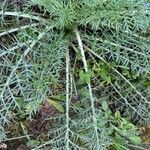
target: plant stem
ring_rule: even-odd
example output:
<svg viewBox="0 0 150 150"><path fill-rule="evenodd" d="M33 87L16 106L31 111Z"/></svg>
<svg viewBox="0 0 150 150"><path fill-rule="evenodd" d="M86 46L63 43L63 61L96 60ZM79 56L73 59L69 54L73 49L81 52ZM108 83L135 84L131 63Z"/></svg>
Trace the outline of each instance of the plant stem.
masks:
<svg viewBox="0 0 150 150"><path fill-rule="evenodd" d="M8 30L1 33L0 32L0 37L8 34L22 30L26 29L27 28L34 27L39 25L39 23L33 23L35 24L31 24L19 27Z"/></svg>
<svg viewBox="0 0 150 150"><path fill-rule="evenodd" d="M69 55L69 50L67 50L66 55L66 136L65 134L66 138L66 150L69 150L69 102L70 104L69 99L69 85L70 87L69 78L69 74L70 76L69 69L69 62L70 64Z"/></svg>
<svg viewBox="0 0 150 150"><path fill-rule="evenodd" d="M131 82L122 75L118 70L113 67L111 68L123 79L131 86L140 97L144 100L145 100L146 103L149 104L148 100L137 90L135 86L133 86ZM92 54L98 58L102 61L106 63L107 63L104 59L93 51L92 51L86 46L84 46L86 49L88 51Z"/></svg>
<svg viewBox="0 0 150 150"><path fill-rule="evenodd" d="M30 14L25 14L21 12L8 12L0 11L0 15L7 16L11 16L20 17L27 18L35 20L42 22L46 22L46 20L42 18L41 18L38 16L37 16Z"/></svg>
<svg viewBox="0 0 150 150"><path fill-rule="evenodd" d="M91 104L92 112L93 116L92 114L94 126L96 137L97 146L100 145L99 143L98 130L97 125L96 112L95 114L94 100L92 90L91 83L88 83L88 87L90 96ZM82 41L78 30L75 30L76 35L79 47L81 52L82 58L82 59L84 66L85 72L89 72L88 71L87 61L86 60L84 51ZM97 147L98 149L97 150L101 147Z"/></svg>

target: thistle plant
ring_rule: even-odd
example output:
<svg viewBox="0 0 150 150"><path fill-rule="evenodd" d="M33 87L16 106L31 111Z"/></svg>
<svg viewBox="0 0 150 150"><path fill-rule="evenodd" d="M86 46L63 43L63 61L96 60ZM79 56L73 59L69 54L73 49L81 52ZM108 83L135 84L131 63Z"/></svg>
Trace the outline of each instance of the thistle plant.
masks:
<svg viewBox="0 0 150 150"><path fill-rule="evenodd" d="M7 140L7 133L4 128L11 122L14 122L17 115L18 110L22 110L26 117L31 119L39 110L44 102L53 99L54 101L51 105L61 112L56 117L50 116L49 120L54 120L55 126L47 134L50 140L32 149L39 149L43 147L56 150L83 149L99 150L106 149L130 149L134 147L140 149L140 146L137 128L133 124L128 122L127 120L137 124L150 124L150 91L149 87L150 81L150 42L150 2L143 0L81 0L29 0L21 8L15 7L5 1L1 2L1 6L0 17L1 15L0 42L0 134L0 141ZM60 83L64 87L57 93L55 87L59 87ZM130 129L121 127L121 121L124 126L130 124ZM118 115L118 112L122 114L115 120L114 114ZM131 140L129 132L136 134ZM64 97L59 101L55 100L57 97ZM73 99L77 99L74 103Z"/></svg>

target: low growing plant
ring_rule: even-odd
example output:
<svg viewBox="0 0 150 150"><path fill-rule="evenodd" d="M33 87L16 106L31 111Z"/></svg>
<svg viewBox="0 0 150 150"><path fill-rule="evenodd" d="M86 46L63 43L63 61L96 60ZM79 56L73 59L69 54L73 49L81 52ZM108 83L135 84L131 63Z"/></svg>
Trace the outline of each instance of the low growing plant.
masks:
<svg viewBox="0 0 150 150"><path fill-rule="evenodd" d="M65 0L28 0L20 7L4 1L0 2L1 6L0 17L1 15L0 42L0 142L9 141L14 137L8 137L7 125L23 118L23 122L22 129L28 141L28 145L32 145L32 150L41 148L59 150L67 150L71 149L80 150L87 149L91 150L114 149L118 150L127 149L142 149L141 140L139 133L138 125L145 124L149 125L150 119L150 90L149 86L150 78L150 43L150 2L145 0ZM26 119L33 119L41 109L42 106L48 102L51 107L58 111L55 115L50 115L44 120L49 120L53 122L46 134L48 136L47 140L39 141L29 136L24 127L26 127ZM35 147L33 147L33 142L36 142ZM21 138L23 135L17 135Z"/></svg>

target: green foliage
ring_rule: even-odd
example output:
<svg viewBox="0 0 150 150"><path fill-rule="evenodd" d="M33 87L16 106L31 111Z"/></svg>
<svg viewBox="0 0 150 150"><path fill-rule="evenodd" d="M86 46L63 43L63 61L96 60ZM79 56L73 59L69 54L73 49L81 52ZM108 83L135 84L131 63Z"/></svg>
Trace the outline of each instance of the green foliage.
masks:
<svg viewBox="0 0 150 150"><path fill-rule="evenodd" d="M108 105L106 101L103 101L102 104L102 109L105 111L109 110L108 109Z"/></svg>
<svg viewBox="0 0 150 150"><path fill-rule="evenodd" d="M143 0L43 0L30 0L25 6L18 8L8 4L4 7L5 2L0 2L1 6L0 17L1 24L0 31L0 127L0 141L6 140L7 130L3 130L12 120L17 121L16 116L20 119L29 119L33 118L46 100L57 110L62 113L57 116L50 116L46 119L52 120L55 124L47 134L48 140L42 145L36 140L32 140L28 143L31 147L38 146L35 148L39 149L45 145L46 149L62 150L68 150L70 149L81 150L87 149L91 150L114 149L118 150L125 149L131 149L133 145L140 147L141 141L137 127L132 122L149 124L150 118L150 91L149 87L150 63L150 31L150 2ZM67 99L60 101L54 99ZM74 73L72 73L72 67L73 65Z"/></svg>
<svg viewBox="0 0 150 150"><path fill-rule="evenodd" d="M27 144L27 146L31 148L36 147L40 144L40 142L36 140L30 140Z"/></svg>
<svg viewBox="0 0 150 150"><path fill-rule="evenodd" d="M64 109L62 105L58 102L55 100L56 101L49 99L49 101L48 99L49 103L59 111L63 113L64 113Z"/></svg>
<svg viewBox="0 0 150 150"><path fill-rule="evenodd" d="M91 79L94 75L95 74L91 71L85 72L85 74L83 70L82 69L79 73L80 80L84 83L88 83L86 84L90 83Z"/></svg>
<svg viewBox="0 0 150 150"><path fill-rule="evenodd" d="M140 134L137 128L131 123L125 119L124 118L120 118L118 123L118 127L114 127L113 125L114 130L116 131L115 136L115 146L117 150L122 149L120 148L125 147L129 148L128 142L125 139L125 138L134 144L137 145L141 144L142 140L141 139Z"/></svg>
<svg viewBox="0 0 150 150"><path fill-rule="evenodd" d="M112 78L111 80L112 76L109 72L110 72L111 68L110 66L106 64L101 64L103 65L98 65L98 67L94 70L97 72L98 76L100 76L102 79L102 84L106 83L107 84L111 83L112 81L111 82Z"/></svg>

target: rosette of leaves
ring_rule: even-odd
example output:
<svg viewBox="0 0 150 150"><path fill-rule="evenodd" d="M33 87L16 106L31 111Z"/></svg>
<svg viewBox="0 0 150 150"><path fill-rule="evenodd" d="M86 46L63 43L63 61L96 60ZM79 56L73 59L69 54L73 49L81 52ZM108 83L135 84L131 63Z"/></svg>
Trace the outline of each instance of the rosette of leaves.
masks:
<svg viewBox="0 0 150 150"><path fill-rule="evenodd" d="M49 141L46 141L44 145L56 150L59 149L92 149L96 150L101 149L108 149L113 143L112 136L108 130L107 123L109 122L108 118L100 119L103 115L102 102L105 99L114 110L120 110L123 116L127 116L131 119L141 123L144 122L148 124L150 120L149 82L150 62L150 36L149 32L150 24L150 12L149 1L139 0L125 0L64 0L31 0L20 8L9 5L6 1L2 1L0 14L1 20L0 37L1 41L0 46L0 121L2 127L7 124L15 117L17 110L24 110L26 117L32 117L39 110L42 103L52 97L63 95L64 99L57 103L53 102L55 108L63 110L62 114L57 118L52 118L57 122L54 128L49 131ZM71 67L73 63L71 53L75 55L77 51L81 52L83 64L81 64L78 78L73 81L73 76ZM94 64L97 68L91 68L88 62L89 56L96 61ZM72 100L73 94L79 94L78 105L76 106ZM58 94L55 89L60 84L66 85L66 88L61 89ZM76 85L79 78L83 81L84 85ZM104 122L104 125L101 129L98 125ZM20 101L24 103L23 108L20 105ZM36 147L41 148L43 144ZM71 82L75 85L73 88ZM67 74L64 75L65 69ZM98 86L95 86L97 82Z"/></svg>

